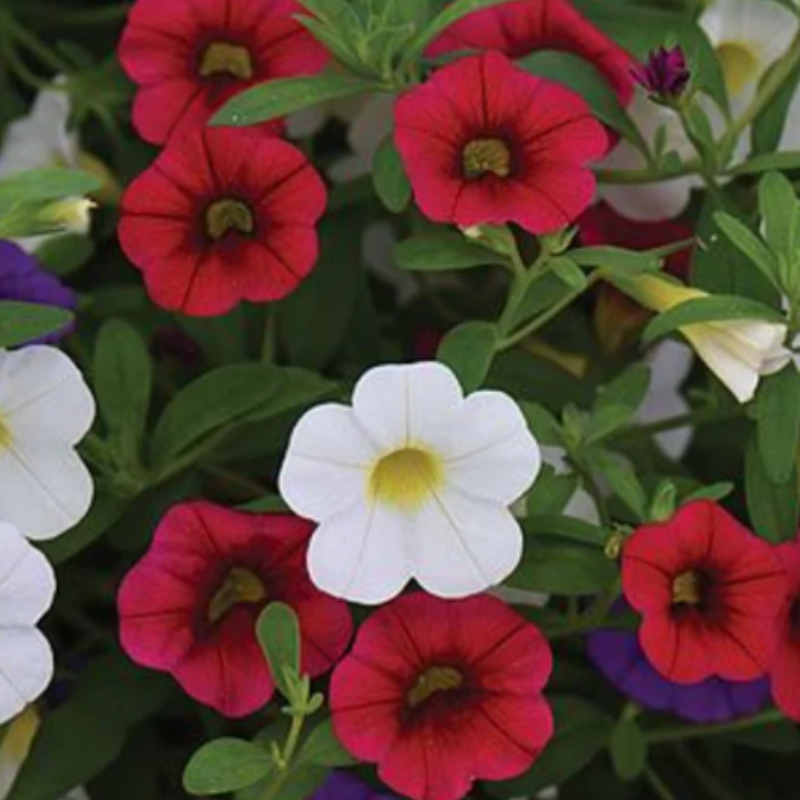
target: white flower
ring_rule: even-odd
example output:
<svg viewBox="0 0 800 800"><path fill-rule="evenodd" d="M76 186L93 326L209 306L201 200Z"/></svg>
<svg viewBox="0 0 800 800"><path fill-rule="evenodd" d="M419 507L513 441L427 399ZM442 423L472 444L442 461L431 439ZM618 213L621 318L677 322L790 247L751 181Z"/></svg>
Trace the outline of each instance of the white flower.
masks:
<svg viewBox="0 0 800 800"><path fill-rule="evenodd" d="M51 605L56 588L54 572L44 556L24 539L11 524L0 523L0 723L4 723L22 711L25 706L36 699L47 687L53 675L53 657L48 641L35 626Z"/></svg>
<svg viewBox="0 0 800 800"><path fill-rule="evenodd" d="M397 595L412 577L428 591L441 597L464 597L502 582L516 567L522 554L522 532L508 507L532 485L540 466L540 451L517 404L503 393L482 390L465 398L453 373L442 364L426 362L412 365L374 367L355 386L352 407L329 403L309 411L295 427L279 478L280 493L295 512L320 523L309 545L309 571L316 586L335 596L370 604L382 603Z"/></svg>
<svg viewBox="0 0 800 800"><path fill-rule="evenodd" d="M90 429L95 413L94 400L79 371L68 357L54 347L30 346L17 351L0 351L0 518L13 524L31 539L40 540L53 538L76 524L85 514L91 503L93 488L91 476L75 450L75 446Z"/></svg>

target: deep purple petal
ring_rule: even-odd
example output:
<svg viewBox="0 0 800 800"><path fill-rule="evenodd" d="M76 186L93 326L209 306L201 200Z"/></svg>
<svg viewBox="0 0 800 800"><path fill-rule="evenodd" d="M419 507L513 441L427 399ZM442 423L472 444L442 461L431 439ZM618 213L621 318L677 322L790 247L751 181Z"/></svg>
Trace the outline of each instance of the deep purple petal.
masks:
<svg viewBox="0 0 800 800"><path fill-rule="evenodd" d="M353 776L341 771L333 771L323 785L310 800L398 800L394 796L378 792L364 782Z"/></svg>

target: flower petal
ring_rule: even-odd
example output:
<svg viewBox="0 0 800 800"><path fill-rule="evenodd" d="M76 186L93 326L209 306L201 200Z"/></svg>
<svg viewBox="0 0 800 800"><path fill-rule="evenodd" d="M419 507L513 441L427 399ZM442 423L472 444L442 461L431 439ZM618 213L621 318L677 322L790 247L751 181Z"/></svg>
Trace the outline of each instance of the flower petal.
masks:
<svg viewBox="0 0 800 800"><path fill-rule="evenodd" d="M0 550L3 562L0 571L0 628L17 626L34 625L46 612L51 606L56 587L53 569L43 554L28 543L18 530L6 523L0 523Z"/></svg>
<svg viewBox="0 0 800 800"><path fill-rule="evenodd" d="M52 651L45 637L34 627L2 627L0 631L0 725L17 714L29 703L38 698L48 686L54 672L54 661Z"/></svg>

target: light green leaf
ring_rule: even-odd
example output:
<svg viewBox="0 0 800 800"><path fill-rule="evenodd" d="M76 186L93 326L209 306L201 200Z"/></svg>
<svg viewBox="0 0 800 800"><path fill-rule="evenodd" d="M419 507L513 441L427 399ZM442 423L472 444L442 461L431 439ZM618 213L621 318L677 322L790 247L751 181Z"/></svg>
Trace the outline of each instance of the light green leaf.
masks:
<svg viewBox="0 0 800 800"><path fill-rule="evenodd" d="M470 241L460 234L447 232L415 236L400 243L395 250L395 259L401 268L411 271L434 271L461 270L490 265L506 265L506 259L496 252Z"/></svg>
<svg viewBox="0 0 800 800"><path fill-rule="evenodd" d="M720 212L714 215L714 219L719 228L738 250L745 254L748 258L761 272L766 278L775 283L777 279L778 265L776 257L764 244L761 239L742 222L729 214Z"/></svg>
<svg viewBox="0 0 800 800"><path fill-rule="evenodd" d="M800 204L791 182L784 176L779 173L771 171L764 175L759 184L759 207L763 221L764 237L774 253L785 255L790 264L800 259Z"/></svg>
<svg viewBox="0 0 800 800"><path fill-rule="evenodd" d="M14 301L0 301L0 348L14 347L28 343L43 336L59 331L71 323L75 317L72 312L61 308Z"/></svg>
<svg viewBox="0 0 800 800"><path fill-rule="evenodd" d="M771 481L762 460L755 437L746 450L745 463L745 486L748 510L751 522L757 534L768 541L778 543L793 540L797 534L800 511L800 496L797 491L797 473L794 469L789 480L779 484Z"/></svg>
<svg viewBox="0 0 800 800"><path fill-rule="evenodd" d="M293 699L292 685L286 680L286 669L295 677L299 676L301 657L300 627L298 617L291 607L281 602L272 602L262 612L256 624L257 637L264 653L276 685L283 695L289 700Z"/></svg>
<svg viewBox="0 0 800 800"><path fill-rule="evenodd" d="M16 203L41 202L88 194L101 188L102 182L97 176L79 170L54 168L21 171L0 180L0 204L11 202Z"/></svg>
<svg viewBox="0 0 800 800"><path fill-rule="evenodd" d="M788 171L800 169L800 151L782 151L784 152L770 153L756 156L727 170L725 174L732 176L753 175L773 170Z"/></svg>
<svg viewBox="0 0 800 800"><path fill-rule="evenodd" d="M611 276L630 277L646 273L651 273L659 271L663 261L658 255L645 251L637 252L611 246L599 246L571 250L568 254L569 258L577 264L584 267L598 267Z"/></svg>
<svg viewBox="0 0 800 800"><path fill-rule="evenodd" d="M582 291L588 284L586 276L582 269L569 257L556 257L550 261L550 267L563 283L567 285L573 291Z"/></svg>
<svg viewBox="0 0 800 800"><path fill-rule="evenodd" d="M407 206L411 199L412 189L404 168L402 160L391 135L382 142L375 155L373 162L373 179L376 191L381 201L387 209L395 213L401 213Z"/></svg>
<svg viewBox="0 0 800 800"><path fill-rule="evenodd" d="M762 464L771 483L782 484L789 480L796 462L800 437L800 375L792 363L778 374L767 377L763 380L758 396L758 441Z"/></svg>
<svg viewBox="0 0 800 800"><path fill-rule="evenodd" d="M210 742L202 747L193 755L184 772L183 781L186 791L194 795L209 795L222 794L239 790L252 785L265 777L276 766L266 749L244 740L232 738L222 738Z"/></svg>
<svg viewBox="0 0 800 800"><path fill-rule="evenodd" d="M274 79L246 90L234 96L213 116L209 124L216 126L248 126L282 117L320 103L360 94L376 88L376 83L364 79L341 75L323 75L323 76Z"/></svg>
<svg viewBox="0 0 800 800"><path fill-rule="evenodd" d="M580 482L578 477L574 473L568 474L557 474L552 466L544 463L534 485L527 495L526 504L528 517L537 516L560 515L576 491ZM548 529L543 529L539 532L549 533Z"/></svg>
<svg viewBox="0 0 800 800"><path fill-rule="evenodd" d="M454 371L466 393L474 391L482 385L489 371L495 353L498 340L496 326L486 322L474 321L465 323L450 331L440 344L437 355L438 360L447 365Z"/></svg>
<svg viewBox="0 0 800 800"><path fill-rule="evenodd" d="M309 735L302 748L299 755L300 760L307 763L327 767L339 767L351 765L357 762L343 746L336 735L329 717L318 724Z"/></svg>

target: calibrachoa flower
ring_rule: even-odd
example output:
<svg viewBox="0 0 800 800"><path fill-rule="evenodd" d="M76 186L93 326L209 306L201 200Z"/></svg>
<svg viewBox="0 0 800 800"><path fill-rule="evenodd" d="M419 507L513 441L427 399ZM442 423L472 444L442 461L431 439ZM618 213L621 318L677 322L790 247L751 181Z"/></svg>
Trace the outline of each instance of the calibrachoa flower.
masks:
<svg viewBox="0 0 800 800"><path fill-rule="evenodd" d="M683 684L696 683L711 677L745 681L761 677L767 672L775 643L775 620L785 600L787 578L783 567L772 547L751 533L721 507L707 500L686 504L667 522L640 526L625 544L622 563L623 586L626 599L644 617L638 638L646 655L658 672L671 681Z"/></svg>
<svg viewBox="0 0 800 800"><path fill-rule="evenodd" d="M532 485L540 466L540 452L515 401L496 391L479 391L465 398L454 374L441 363L374 367L356 384L352 407L328 403L305 413L293 431L279 479L280 493L295 512L320 523L309 548L309 569L313 582L325 592L357 602L377 604L396 596L412 577L433 594L446 597L461 597L481 591L504 580L518 564L522 550L522 533L508 507Z"/></svg>
<svg viewBox="0 0 800 800"><path fill-rule="evenodd" d="M6 522L0 522L0 724L7 722L44 691L53 676L53 655L47 640L35 626L51 605L56 586L53 570L43 555L26 541L16 528Z"/></svg>
<svg viewBox="0 0 800 800"><path fill-rule="evenodd" d="M396 800L393 795L376 791L364 782L353 776L342 771L334 771L330 775L323 786L313 796L310 800Z"/></svg>
<svg viewBox="0 0 800 800"><path fill-rule="evenodd" d="M467 15L448 28L430 47L427 54L431 57L466 50L497 50L515 60L539 50L560 50L581 57L599 70L609 82L623 105L630 101L633 91L630 69L633 63L632 57L615 42L600 31L576 10L568 0L517 0Z"/></svg>
<svg viewBox="0 0 800 800"><path fill-rule="evenodd" d="M261 302L276 300L290 293L311 270L319 252L315 225L324 210L327 195L322 180L300 151L278 138L266 137L250 129L206 129L174 138L151 167L130 184L123 198L119 235L124 252L143 273L150 297L161 307L199 316L224 314L242 300Z"/></svg>
<svg viewBox="0 0 800 800"><path fill-rule="evenodd" d="M335 732L344 746L359 760L378 764L378 776L389 788L415 800L456 800L466 795L475 779L503 780L528 770L553 734L552 713L541 693L553 666L549 645L537 628L499 600L485 595L458 601L444 601L423 593L412 593L375 612L360 628L352 651L334 670L330 690L330 704Z"/></svg>
<svg viewBox="0 0 800 800"><path fill-rule="evenodd" d="M343 653L353 629L347 605L321 594L311 585L304 564L311 523L287 514L247 514L205 502L191 502L172 507L159 524L150 549L125 578L118 595L121 643L131 658L139 664L171 673L190 696L234 718L256 712L270 700L275 686L257 641L254 624L266 604L277 600L289 604L299 616L302 636L302 672L315 676L327 671Z"/></svg>
<svg viewBox="0 0 800 800"><path fill-rule="evenodd" d="M0 300L25 302L71 309L75 308L76 300L74 293L60 282L57 277L40 267L36 260L13 242L0 240ZM68 332L68 328L42 338L42 341L56 341Z"/></svg>
<svg viewBox="0 0 800 800"><path fill-rule="evenodd" d="M177 129L202 127L217 108L243 89L275 78L314 74L323 68L327 60L325 50L293 17L303 10L294 0L173 0L166 4L161 0L137 0L132 9L118 49L120 60L129 77L140 86L133 108L133 124L142 137L155 144L164 144Z"/></svg>
<svg viewBox="0 0 800 800"><path fill-rule="evenodd" d="M0 350L0 518L13 524L28 537L35 540L51 539L75 525L86 513L91 503L93 492L92 478L74 448L91 427L95 413L94 400L81 374L69 358L58 350L49 346L33 345L13 352Z"/></svg>
<svg viewBox="0 0 800 800"><path fill-rule="evenodd" d="M776 705L788 716L795 720L800 720L800 539L778 546L779 557L787 569L788 579L788 588L784 604L778 619L778 645L772 661L770 673L773 695Z"/></svg>
<svg viewBox="0 0 800 800"><path fill-rule="evenodd" d="M689 721L702 724L719 723L754 714L768 705L770 696L769 679L761 678L751 681L728 681L717 678L709 678L694 684L678 684L665 679L649 661L633 631L606 629L592 634L588 639L588 654L600 671L625 694L646 709L662 712L669 712Z"/></svg>
<svg viewBox="0 0 800 800"><path fill-rule="evenodd" d="M494 51L483 55L464 58L437 71L428 82L407 92L396 102L396 142L412 184L417 203L424 214L436 222L449 222L464 226L513 222L536 234L550 233L569 224L589 205L595 190L595 179L587 163L604 155L608 145L607 135L582 98L559 85L530 75Z"/></svg>

